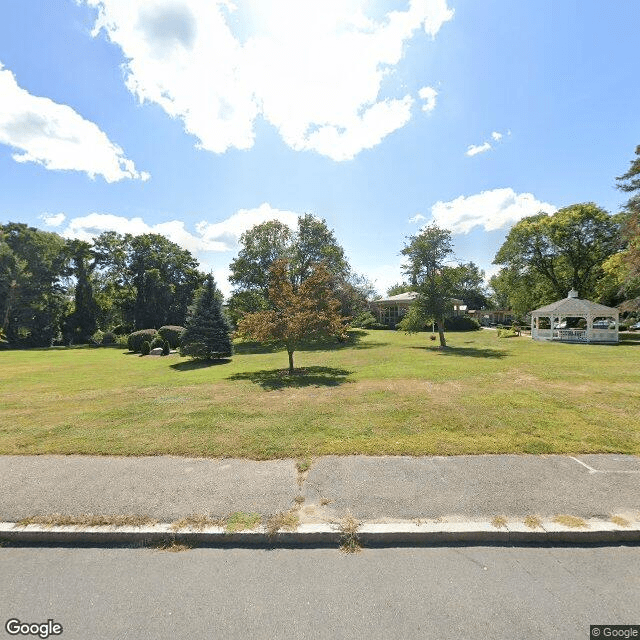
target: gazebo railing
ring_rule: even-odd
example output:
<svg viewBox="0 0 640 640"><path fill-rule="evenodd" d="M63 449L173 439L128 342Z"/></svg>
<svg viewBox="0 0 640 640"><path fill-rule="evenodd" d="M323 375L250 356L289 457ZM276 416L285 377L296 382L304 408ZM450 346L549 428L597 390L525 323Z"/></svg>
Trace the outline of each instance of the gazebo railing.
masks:
<svg viewBox="0 0 640 640"><path fill-rule="evenodd" d="M554 331L553 339L557 339L561 341L574 342L587 342L587 331L583 329L559 329Z"/></svg>

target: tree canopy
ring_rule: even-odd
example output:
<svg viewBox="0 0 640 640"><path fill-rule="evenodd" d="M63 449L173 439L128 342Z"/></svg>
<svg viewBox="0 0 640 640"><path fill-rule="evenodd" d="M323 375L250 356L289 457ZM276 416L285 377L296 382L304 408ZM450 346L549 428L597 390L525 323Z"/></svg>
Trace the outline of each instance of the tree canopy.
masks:
<svg viewBox="0 0 640 640"><path fill-rule="evenodd" d="M635 309L640 310L640 144L635 149L636 157L631 162L628 171L617 178L617 186L621 191L632 194L624 206L623 221L621 232L621 238L625 245L625 250L621 253L619 277L620 291L623 295Z"/></svg>
<svg viewBox="0 0 640 640"><path fill-rule="evenodd" d="M598 279L603 275L602 264L620 249L619 220L591 202L568 206L551 215L543 212L523 219L513 226L493 262L504 267L498 276L492 279L492 286L499 296L508 298L510 307L522 313L554 300L566 297L569 290L575 289L583 299L596 297Z"/></svg>
<svg viewBox="0 0 640 640"><path fill-rule="evenodd" d="M235 322L245 313L258 311L265 308L269 295L270 268L278 260L286 260L289 266L287 272L295 289L309 276L315 265L322 263L332 276L332 289L341 299L345 314L358 313L365 305L367 296L372 287L365 278L352 274L343 249L338 243L333 231L328 228L326 221L309 214L298 217L296 232L292 231L288 226L278 221L270 221L254 226L243 234L239 240L242 247L230 266L230 281L234 286L234 292L229 301L230 315Z"/></svg>

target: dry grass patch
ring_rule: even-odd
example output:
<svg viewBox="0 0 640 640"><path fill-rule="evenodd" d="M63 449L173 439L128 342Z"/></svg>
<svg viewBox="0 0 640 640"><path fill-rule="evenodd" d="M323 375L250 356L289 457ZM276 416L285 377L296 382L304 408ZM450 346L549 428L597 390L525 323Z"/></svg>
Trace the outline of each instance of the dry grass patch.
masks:
<svg viewBox="0 0 640 640"><path fill-rule="evenodd" d="M256 513L234 512L225 519L225 528L227 532L232 533L241 531L254 529L261 524L262 520L261 515Z"/></svg>
<svg viewBox="0 0 640 640"><path fill-rule="evenodd" d="M47 527L60 526L92 527L101 526L138 527L157 524L158 521L148 516L128 515L100 515L84 514L77 516L73 516L58 514L52 514L41 516L32 516L21 519L16 524L16 526L25 527L29 525L38 525Z"/></svg>
<svg viewBox="0 0 640 640"><path fill-rule="evenodd" d="M168 541L162 542L152 546L152 548L158 551L168 552L172 553L176 553L186 551L193 549L193 545L178 542L175 540Z"/></svg>
<svg viewBox="0 0 640 640"><path fill-rule="evenodd" d="M614 515L610 517L610 521L615 524L621 527L626 528L631 526L631 524L628 520L621 516L617 515Z"/></svg>
<svg viewBox="0 0 640 640"><path fill-rule="evenodd" d="M343 518L339 524L340 536L340 550L345 553L358 553L362 549L357 532L360 525L359 521L353 517L349 512L344 518Z"/></svg>
<svg viewBox="0 0 640 640"><path fill-rule="evenodd" d="M299 524L299 517L297 512L294 508L286 512L281 512L273 515L268 518L266 524L266 528L268 536L275 536L280 530L295 531Z"/></svg>
<svg viewBox="0 0 640 640"><path fill-rule="evenodd" d="M220 518L211 518L210 516L199 514L192 514L175 521L171 524L171 528L174 530L189 528L199 531L212 527L219 527L223 528L225 525L224 519Z"/></svg>
<svg viewBox="0 0 640 640"><path fill-rule="evenodd" d="M553 522L569 528L588 528L588 524L583 519L572 515L560 514L562 515L557 515L553 518Z"/></svg>
<svg viewBox="0 0 640 640"><path fill-rule="evenodd" d="M495 516L492 520L491 522L492 526L499 529L502 528L506 528L507 526L507 518L504 516Z"/></svg>
<svg viewBox="0 0 640 640"><path fill-rule="evenodd" d="M524 518L524 523L528 528L533 529L542 528L542 523L541 519L537 516L529 515Z"/></svg>

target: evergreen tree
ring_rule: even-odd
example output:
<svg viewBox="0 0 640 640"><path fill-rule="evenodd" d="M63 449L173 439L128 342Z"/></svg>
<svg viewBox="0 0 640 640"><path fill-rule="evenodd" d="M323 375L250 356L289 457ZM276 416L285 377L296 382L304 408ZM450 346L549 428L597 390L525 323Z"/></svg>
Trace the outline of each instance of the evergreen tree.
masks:
<svg viewBox="0 0 640 640"><path fill-rule="evenodd" d="M66 338L78 343L87 343L95 332L97 328L98 308L94 295L92 274L95 264L91 264L92 253L90 244L79 240L71 240L68 245L72 263L72 272L76 279L74 294L74 310L67 318L65 323L66 333Z"/></svg>
<svg viewBox="0 0 640 640"><path fill-rule="evenodd" d="M230 335L230 327L222 311L221 296L217 290L213 276L208 274L202 288L196 292L184 330L181 335L180 355L194 358L209 360L230 357L232 353L232 345Z"/></svg>

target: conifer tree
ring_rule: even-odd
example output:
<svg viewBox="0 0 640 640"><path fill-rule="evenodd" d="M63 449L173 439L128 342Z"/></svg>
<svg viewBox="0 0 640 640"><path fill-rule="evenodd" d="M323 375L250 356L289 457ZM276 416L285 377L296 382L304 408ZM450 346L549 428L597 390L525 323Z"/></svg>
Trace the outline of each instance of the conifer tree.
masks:
<svg viewBox="0 0 640 640"><path fill-rule="evenodd" d="M232 346L229 325L222 311L221 298L212 275L207 275L203 287L196 292L185 327L180 338L180 355L199 359L210 360L230 357L232 353Z"/></svg>

